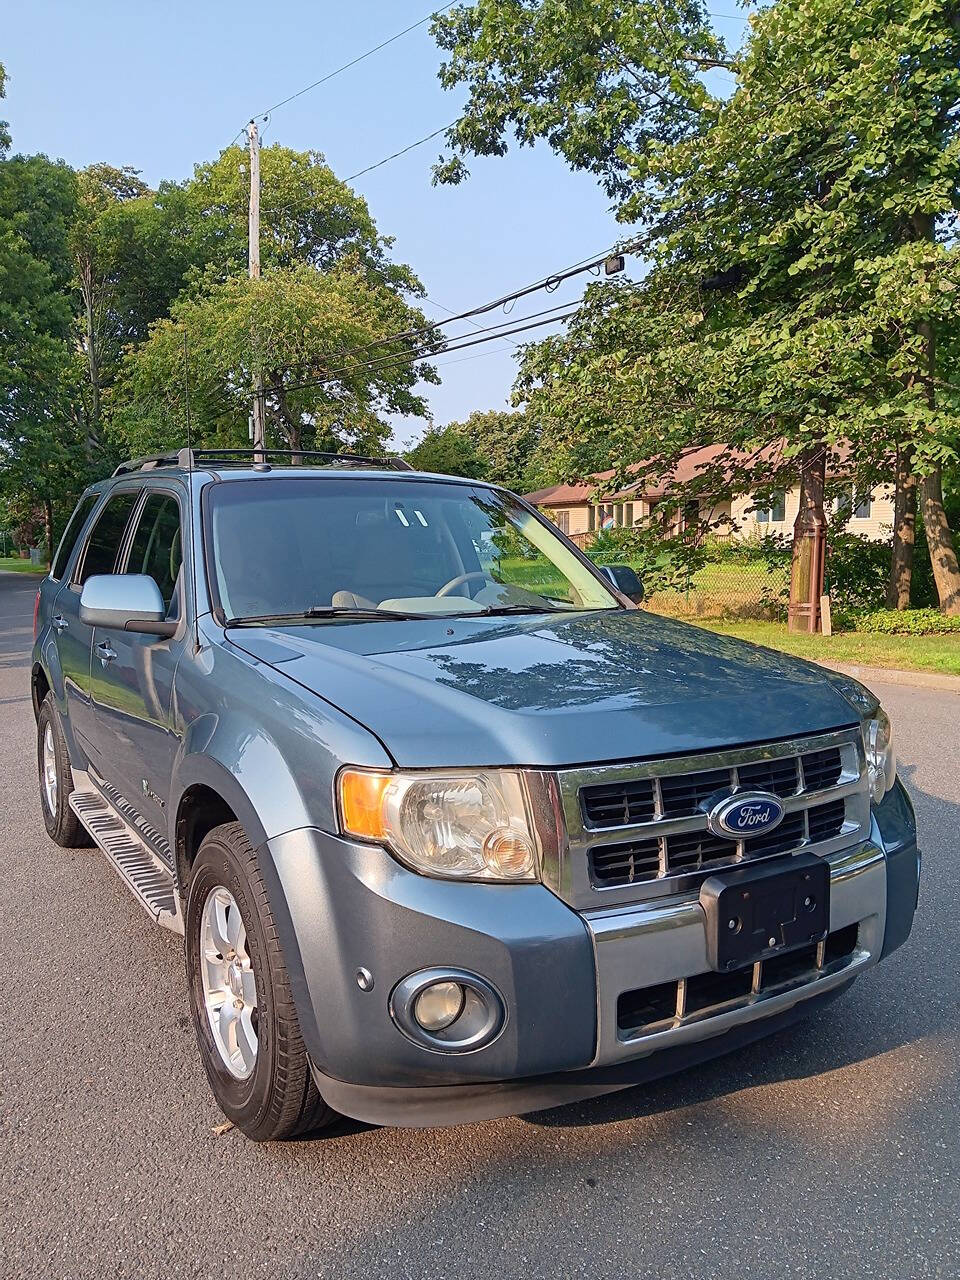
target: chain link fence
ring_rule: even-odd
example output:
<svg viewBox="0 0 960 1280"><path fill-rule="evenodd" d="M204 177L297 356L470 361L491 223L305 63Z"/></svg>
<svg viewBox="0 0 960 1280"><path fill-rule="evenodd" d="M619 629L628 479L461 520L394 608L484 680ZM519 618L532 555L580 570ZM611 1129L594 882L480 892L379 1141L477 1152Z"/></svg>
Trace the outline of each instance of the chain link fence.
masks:
<svg viewBox="0 0 960 1280"><path fill-rule="evenodd" d="M697 544L688 562L679 568L667 562L676 555L676 544L659 557L655 553L642 562L627 556L645 582L646 594L645 606L651 611L683 619L785 621L789 596L790 560L789 545L766 539L751 543L717 539L711 543ZM570 534L572 539L585 553L601 562L610 562L611 556L607 549L598 554L602 541L596 532Z"/></svg>

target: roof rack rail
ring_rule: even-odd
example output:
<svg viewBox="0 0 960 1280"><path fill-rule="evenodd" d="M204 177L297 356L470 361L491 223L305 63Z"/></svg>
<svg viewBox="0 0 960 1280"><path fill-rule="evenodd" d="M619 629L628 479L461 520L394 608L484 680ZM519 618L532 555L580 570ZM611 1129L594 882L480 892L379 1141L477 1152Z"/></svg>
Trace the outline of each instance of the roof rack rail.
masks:
<svg viewBox="0 0 960 1280"><path fill-rule="evenodd" d="M112 473L112 477L143 470L149 470L162 466L168 466L187 465L183 456L187 450L180 451L163 454L144 456L128 460L118 465Z"/></svg>
<svg viewBox="0 0 960 1280"><path fill-rule="evenodd" d="M303 465L310 466L314 459L322 465L335 466L342 465L367 468L406 471L416 470L405 459L395 456L377 458L358 454L303 450L261 448L194 449L183 448L179 451L136 458L120 464L113 472L114 477L138 471L149 470L165 466L177 466L188 470L206 465L229 466L272 465L270 460L276 458L284 465L297 466Z"/></svg>

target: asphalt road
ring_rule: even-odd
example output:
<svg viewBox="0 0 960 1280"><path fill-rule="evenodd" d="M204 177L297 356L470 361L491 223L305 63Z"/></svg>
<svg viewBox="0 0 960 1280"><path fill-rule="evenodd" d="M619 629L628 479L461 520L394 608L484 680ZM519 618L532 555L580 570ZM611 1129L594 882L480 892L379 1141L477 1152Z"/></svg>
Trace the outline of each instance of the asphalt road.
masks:
<svg viewBox="0 0 960 1280"><path fill-rule="evenodd" d="M917 689L877 688L895 721L903 774L917 805L926 867L919 914L909 943L813 1022L673 1079L562 1110L446 1130L390 1130L347 1124L325 1138L257 1147L235 1131L215 1134L221 1118L206 1087L188 1018L180 940L151 924L96 850L62 851L47 840L39 812L28 679L34 582L2 574L0 591L0 1277L16 1277L395 1277L720 1277L879 1277L896 1280L960 1275L960 927L960 770L960 696Z"/></svg>

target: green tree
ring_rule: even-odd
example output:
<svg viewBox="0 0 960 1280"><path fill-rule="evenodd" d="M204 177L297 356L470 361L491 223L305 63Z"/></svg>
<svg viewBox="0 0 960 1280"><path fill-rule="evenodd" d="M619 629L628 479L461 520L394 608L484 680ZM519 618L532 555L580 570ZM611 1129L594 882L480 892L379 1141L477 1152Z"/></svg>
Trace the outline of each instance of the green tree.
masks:
<svg viewBox="0 0 960 1280"><path fill-rule="evenodd" d="M423 290L411 269L390 259L390 239L380 235L363 199L336 177L318 154L274 145L261 154L261 280L247 278L247 183L245 150L231 147L213 163L200 165L185 184L162 183L157 193L122 203L115 217L137 225L124 244L148 244L158 228L181 244L183 259L169 263L168 280L184 286L146 334L135 333L109 401L110 435L116 450L138 452L181 444L185 437L184 386L184 338L189 358L194 432L199 442L239 445L245 442L254 378L263 379L268 432L275 447L380 451L389 437L388 414L424 415L426 402L412 391L418 379L435 380L436 374L416 357L427 321L412 302Z"/></svg>
<svg viewBox="0 0 960 1280"><path fill-rule="evenodd" d="M464 157L504 155L511 132L522 147L544 140L574 168L595 174L608 194L621 201L635 190L630 158L661 142L674 143L700 128L701 115L714 105L702 78L703 71L732 64L721 41L711 29L705 5L696 0L649 0L630 4L620 0L481 0L459 5L434 20L432 30L439 47L449 55L439 74L444 88L468 87L468 100L447 137L452 154L434 170L437 182L456 183L467 175Z"/></svg>
<svg viewBox="0 0 960 1280"><path fill-rule="evenodd" d="M8 510L15 508L21 521L37 510L41 513L48 547L54 539L56 515L82 477L84 464L78 429L78 369L70 295L69 232L75 209L76 189L73 171L42 156L6 156L10 136L0 127L0 411L0 493ZM0 68L0 92L4 83Z"/></svg>
<svg viewBox="0 0 960 1280"><path fill-rule="evenodd" d="M593 291L567 338L550 339L527 356L519 389L558 441L560 457L584 471L659 456L666 471L686 446L719 441L751 451L786 443L779 457L813 485L826 447L851 444L855 465L889 474L894 450L920 478L925 523L941 606L960 612L960 573L942 500L941 471L957 459L955 363L959 297L955 240L960 159L956 9L938 1L779 0L752 19L748 44L736 61L737 85L727 102L702 101L682 136L645 133L618 143L606 163L617 165L618 216L640 226L653 269L642 285ZM527 44L469 49L460 75L483 100L485 82L513 84L511 60L522 65L530 86L550 72L551 56L532 36ZM537 101L528 87L514 107L537 125ZM484 116L500 138L513 116ZM570 102L580 111L590 98L582 87ZM521 7L544 15L551 6L545 1ZM623 6L638 22L648 6Z"/></svg>
<svg viewBox="0 0 960 1280"><path fill-rule="evenodd" d="M483 474L487 480L517 492L522 492L527 488L531 465L540 440L540 432L534 420L526 414L504 410L473 411L463 423L452 422L448 428L469 440L484 467ZM472 470L461 474L475 474Z"/></svg>
<svg viewBox="0 0 960 1280"><path fill-rule="evenodd" d="M431 427L414 447L406 453L406 458L416 469L428 472L482 479L487 476L487 464L478 447L476 439L463 425L453 423L445 427Z"/></svg>
<svg viewBox="0 0 960 1280"><path fill-rule="evenodd" d="M389 340L394 334L423 328L424 317L387 286L370 282L364 269L345 259L325 273L305 264L267 270L259 281L236 275L219 282L214 274L176 300L168 316L154 325L146 342L128 352L112 402L111 427L136 453L183 444L186 434L184 382L185 356L189 364L193 434L197 443L241 445L246 439L254 378L262 379L268 432L275 447L380 452L390 435L386 414L424 415L426 402L412 390L418 380L437 380L428 364L410 359L410 342Z"/></svg>
<svg viewBox="0 0 960 1280"><path fill-rule="evenodd" d="M261 200L260 249L263 269L288 268L304 263L326 271L345 257L363 267L370 279L411 294L421 295L423 289L411 269L390 259L391 239L380 234L363 198L334 174L319 152L300 152L276 143L260 150ZM247 272L249 179L247 151L235 145L222 152L216 161L197 165L191 178L183 184L161 183L155 203L169 229L183 241L194 264L212 271L220 280Z"/></svg>

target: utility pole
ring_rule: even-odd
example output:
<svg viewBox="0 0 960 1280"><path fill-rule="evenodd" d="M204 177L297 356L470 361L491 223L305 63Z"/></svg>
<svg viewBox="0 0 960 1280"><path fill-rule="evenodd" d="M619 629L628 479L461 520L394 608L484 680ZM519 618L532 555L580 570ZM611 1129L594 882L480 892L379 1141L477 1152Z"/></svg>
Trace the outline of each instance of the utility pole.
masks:
<svg viewBox="0 0 960 1280"><path fill-rule="evenodd" d="M248 250L249 278L260 279L260 249L259 242L260 220L260 145L256 121L250 120L247 130L249 142L250 174ZM252 440L256 461L264 461L265 427L264 401L261 377L255 373L253 387Z"/></svg>

